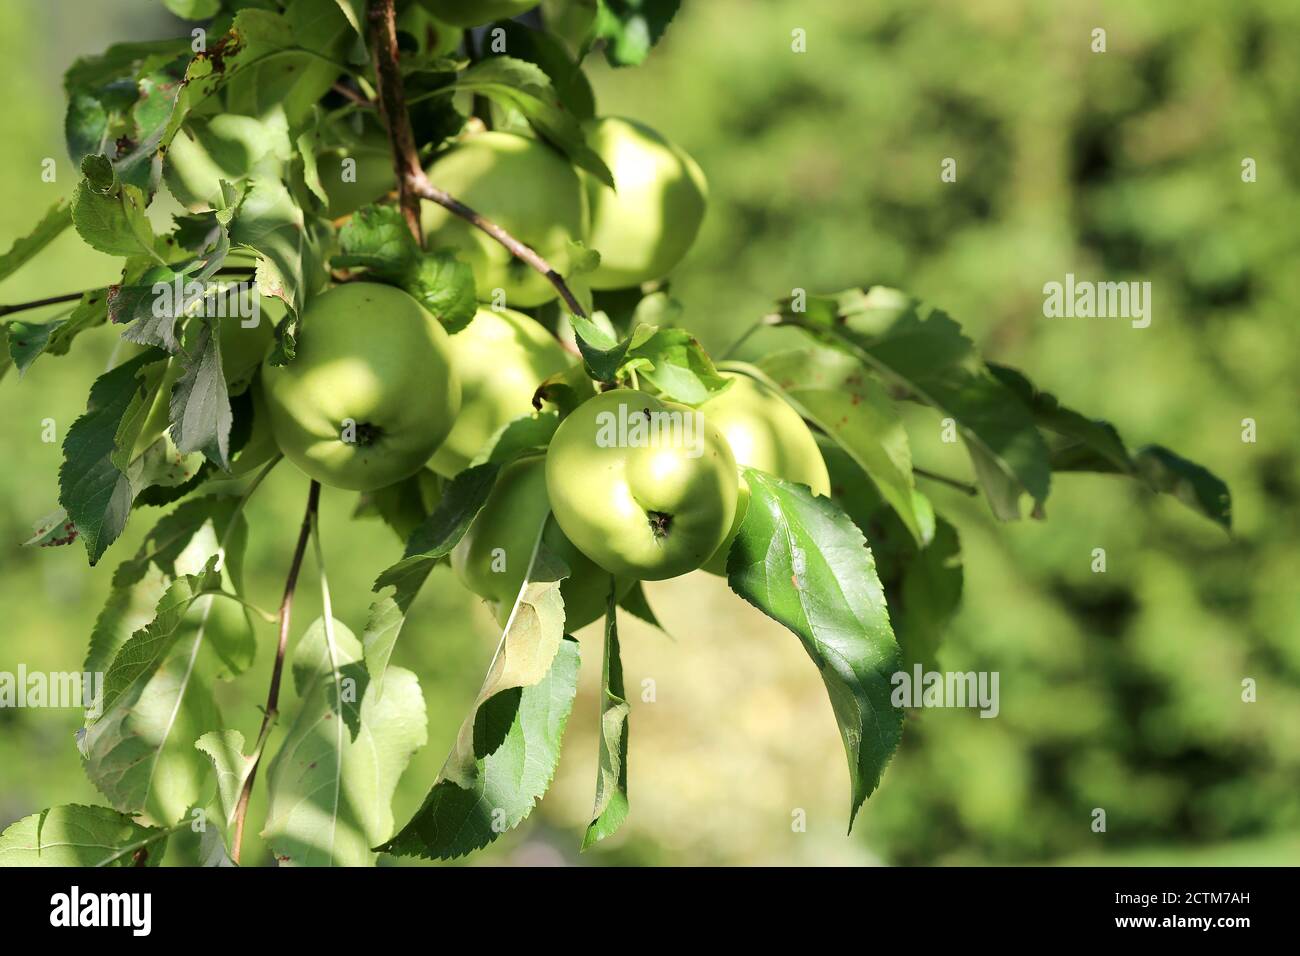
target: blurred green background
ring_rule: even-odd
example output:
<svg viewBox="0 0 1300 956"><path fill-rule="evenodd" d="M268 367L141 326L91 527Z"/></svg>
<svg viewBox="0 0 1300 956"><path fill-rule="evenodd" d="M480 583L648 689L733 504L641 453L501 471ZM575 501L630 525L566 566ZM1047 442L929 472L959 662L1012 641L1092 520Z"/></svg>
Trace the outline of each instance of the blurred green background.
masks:
<svg viewBox="0 0 1300 956"><path fill-rule="evenodd" d="M675 277L687 324L719 353L780 296L880 282L900 286L950 311L992 359L1020 367L1067 403L1115 423L1132 446L1157 441L1209 466L1232 486L1236 534L1230 538L1176 503L1107 477L1057 477L1045 520L998 526L981 500L925 486L962 532L967 598L939 655L943 668L1001 672L1001 715L934 709L908 719L903 745L851 837L844 836L849 778L821 680L795 640L702 573L647 588L674 640L629 623L623 658L632 705L629 823L616 839L579 858L595 780L598 635L584 632L584 683L553 791L528 823L470 862L695 864L816 863L1300 863L1300 448L1296 365L1300 352L1300 6L1262 0L1135 3L984 0L978 3L832 0L688 0L664 42L641 70L592 69L601 112L640 117L695 154L711 181L711 209L699 244ZM56 500L60 445L41 443L42 419L54 418L60 442L113 349L111 329L82 337L72 354L0 380L0 612L0 670L78 670L115 563L134 550L152 516L138 515L98 569L87 568L82 546L34 552L17 547ZM0 31L0 70L7 90L0 147L0 248L6 247L77 181L63 147L61 73L74 58L121 40L174 35L186 29L151 0L6 4ZM486 611L442 569L424 590L394 658L419 673L430 711L430 739L403 779L394 814L405 821L431 782L476 691L496 635ZM73 738L78 711L0 709L0 826L53 803L103 803L82 773ZM399 542L377 521L348 521L354 496L326 492L322 527L338 616L360 631L374 575L399 555ZM253 602L276 605L307 484L283 464L253 500L247 581ZM1153 283L1153 324L1141 331L1120 320L1043 318L1041 286L1066 275ZM112 282L115 265L68 234L0 287L0 302L14 302ZM255 735L274 630L264 625L258 666L222 695L229 724ZM926 414L915 415L912 444L918 465L961 476L970 469ZM748 340L742 358L782 345L774 331ZM305 587L295 614L299 632L318 612ZM943 158L957 160L957 182L939 181ZM1107 573L1090 572L1095 547L1107 549ZM1257 421L1258 443L1242 443L1242 419ZM1258 682L1258 702L1241 702L1242 679ZM58 182L41 182L43 158L56 159ZM1241 182L1243 158L1257 161L1258 182ZM1107 52L1090 51L1095 27L1106 29ZM1106 833L1090 829L1096 807L1107 810ZM793 30L805 31L806 53L791 51ZM654 681L655 702L639 700L644 680ZM806 833L791 827L796 810L807 812ZM254 841L245 861L269 862Z"/></svg>

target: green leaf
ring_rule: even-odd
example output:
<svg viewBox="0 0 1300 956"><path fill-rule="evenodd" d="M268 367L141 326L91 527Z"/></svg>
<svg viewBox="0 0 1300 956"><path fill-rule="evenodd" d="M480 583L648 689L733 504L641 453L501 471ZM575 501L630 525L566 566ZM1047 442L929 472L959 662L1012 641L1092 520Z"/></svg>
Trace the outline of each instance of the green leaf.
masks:
<svg viewBox="0 0 1300 956"><path fill-rule="evenodd" d="M1159 445L1149 445L1138 449L1134 454L1135 472L1153 491L1170 494L1186 505L1208 517L1227 531L1231 531L1231 498L1227 484L1203 467Z"/></svg>
<svg viewBox="0 0 1300 956"><path fill-rule="evenodd" d="M283 15L247 8L238 11L232 31L239 47L247 47L233 74L226 79L226 98L229 111L261 117L270 109L283 108L291 129L298 129L346 68L344 61L358 45L353 25L340 4L322 0L288 0ZM364 47L358 59L364 60Z"/></svg>
<svg viewBox="0 0 1300 956"><path fill-rule="evenodd" d="M61 318L42 323L30 323L19 320L11 320L7 326L8 347L11 360L21 377L36 358L45 351L52 334L67 320Z"/></svg>
<svg viewBox="0 0 1300 956"><path fill-rule="evenodd" d="M560 417L554 412L539 412L513 419L499 428L471 461L471 465L490 463L503 464L523 454L545 450L558 427Z"/></svg>
<svg viewBox="0 0 1300 956"><path fill-rule="evenodd" d="M484 464L465 469L448 484L439 503L429 517L410 537L403 559L380 574L371 589L377 593L387 587L394 587L393 593L379 598L371 604L363 639L367 668L374 683L382 685L391 655L412 603L437 562L450 553L463 536L485 503L501 467L496 464Z"/></svg>
<svg viewBox="0 0 1300 956"><path fill-rule="evenodd" d="M1226 483L1203 467L1157 445L1144 446L1131 455L1113 424L1102 420L1089 418L1061 404L1054 395L1038 390L1023 373L1011 368L990 363L989 368L995 376L1018 395L1031 411L1036 422L1055 436L1051 446L1051 464L1054 471L1080 471L1123 474L1133 477L1156 493L1168 493L1230 532L1231 528L1231 495Z"/></svg>
<svg viewBox="0 0 1300 956"><path fill-rule="evenodd" d="M184 365L184 371L172 389L169 409L170 435L181 455L201 450L206 458L225 471L229 470L230 435L232 423L232 411L221 362L220 338L215 329L216 320L204 318L192 351Z"/></svg>
<svg viewBox="0 0 1300 956"><path fill-rule="evenodd" d="M82 163L83 177L76 188L71 207L72 222L82 239L92 248L111 255L124 256L147 256L158 259L155 249L154 236L145 211L147 203L144 193L136 186L121 182L106 155L86 156Z"/></svg>
<svg viewBox="0 0 1300 956"><path fill-rule="evenodd" d="M605 314L597 312L588 317L575 314L569 316L576 337L576 341L590 375L598 381L614 383L627 358L627 354L635 342L643 341L654 333L654 329L638 327L622 341Z"/></svg>
<svg viewBox="0 0 1300 956"><path fill-rule="evenodd" d="M287 120L282 109L274 109L261 116L248 116L222 112L210 117L191 117L170 143L163 169L164 177L174 197L191 210L222 208L226 201L221 183L238 184L251 177L279 180L286 176L286 168L294 153Z"/></svg>
<svg viewBox="0 0 1300 956"><path fill-rule="evenodd" d="M758 379L776 389L804 417L836 441L872 480L918 542L923 545L927 530L919 513L909 441L897 409L885 390L858 361L840 352L816 348L786 351L766 356L758 363ZM727 366L753 375L753 369L736 364Z"/></svg>
<svg viewBox="0 0 1300 956"><path fill-rule="evenodd" d="M250 774L256 768L258 753L245 756L243 752L245 741L242 733L236 730L226 730L206 733L195 742L195 747L211 760L217 779L217 804L225 828L229 830L233 822L240 796Z"/></svg>
<svg viewBox="0 0 1300 956"><path fill-rule="evenodd" d="M743 469L752 497L727 565L729 584L737 594L796 634L822 675L848 756L851 785L850 828L860 806L874 790L901 737L902 712L891 705L891 676L899 670L900 658L872 554L859 530L833 502L750 467Z"/></svg>
<svg viewBox="0 0 1300 956"><path fill-rule="evenodd" d="M996 516L1007 521L1019 517L1019 490L1028 492L1040 508L1051 486L1048 452L1028 409L981 361L972 343L963 335L959 326L945 313L892 289L876 286L867 293L855 289L832 297L810 297L800 311L790 299L781 304L780 321L803 328L823 343L842 350L882 375L889 383L954 420L969 449Z"/></svg>
<svg viewBox="0 0 1300 956"><path fill-rule="evenodd" d="M457 737L456 744L440 772L439 780L449 780L464 789L473 788L481 759L491 754L501 744L519 697L507 692L532 686L541 681L549 671L564 635L564 614L559 582L568 575L568 567L540 543L540 528L539 541L495 654L477 698Z"/></svg>
<svg viewBox="0 0 1300 956"><path fill-rule="evenodd" d="M65 200L60 199L50 207L37 225L25 236L15 240L9 250L0 256L0 281L6 279L40 252L62 233L72 222L72 208Z"/></svg>
<svg viewBox="0 0 1300 956"><path fill-rule="evenodd" d="M55 547L71 544L78 535L75 526L68 518L66 510L60 508L39 520L33 528L32 534L22 543L22 547Z"/></svg>
<svg viewBox="0 0 1300 956"><path fill-rule="evenodd" d="M84 292L79 302L69 315L41 325L30 325L16 321L9 323L7 339L11 358L22 375L41 354L62 355L68 352L73 341L80 333L103 324L107 317L106 301L108 289L97 289Z"/></svg>
<svg viewBox="0 0 1300 956"><path fill-rule="evenodd" d="M129 450L134 443L135 434L118 436L120 427L136 408L148 409L157 386L151 391L144 383L141 374L144 368L165 356L160 350L150 350L101 375L92 386L86 413L77 419L70 428L63 444L64 460L60 470L60 501L85 542L91 565L95 564L107 548L121 533L129 515L133 494L128 476L113 463L113 456L119 445Z"/></svg>
<svg viewBox="0 0 1300 956"><path fill-rule="evenodd" d="M164 0L166 8L180 18L188 20L203 20L215 16L221 9L221 0Z"/></svg>
<svg viewBox="0 0 1300 956"><path fill-rule="evenodd" d="M957 529L941 517L936 517L928 500L918 492L916 498L926 543L922 547L891 506L885 502L874 483L866 480L860 465L828 436L822 435L817 439L831 479L832 497L860 529L870 544L887 600L890 618L900 649L903 670L908 671L918 662L926 670L937 670L937 652L950 621L959 608L963 587L963 574Z"/></svg>
<svg viewBox="0 0 1300 956"><path fill-rule="evenodd" d="M329 275L325 267L326 248L333 240L332 226L318 217L307 218L284 184L278 180L260 175L251 179L230 223L230 239L233 244L251 249L258 254L256 281L259 293L283 300L287 311L276 330L277 347L271 358L272 364L283 364L292 359L296 345L296 330L301 313L312 296L325 285Z"/></svg>
<svg viewBox="0 0 1300 956"><path fill-rule="evenodd" d="M396 836L378 849L394 854L453 860L485 846L526 817L548 787L558 763L561 742L576 692L579 667L579 643L571 637L564 637L544 680L522 689L505 737L492 753L478 761L471 788L463 788L448 778L437 781L416 814Z"/></svg>
<svg viewBox="0 0 1300 956"><path fill-rule="evenodd" d="M340 230L338 236L340 250L333 258L333 264L340 268L365 268L381 276L401 276L411 269L420 250L400 211L392 205L370 204L358 209Z"/></svg>
<svg viewBox="0 0 1300 956"><path fill-rule="evenodd" d="M452 250L423 251L417 244L399 210L391 205L369 205L357 211L339 233L340 251L332 260L337 268L366 268L372 277L400 287L423 305L453 334L469 324L478 309L473 273L469 265L457 259Z"/></svg>
<svg viewBox="0 0 1300 956"><path fill-rule="evenodd" d="M544 403L549 403L555 406L561 420L597 392L583 364L576 364L547 378L537 387L532 400L533 407L540 411Z"/></svg>
<svg viewBox="0 0 1300 956"><path fill-rule="evenodd" d="M153 621L137 631L118 649L105 675L103 709L105 713L114 709L123 695L143 678L155 672L174 644L190 608L203 593L220 589L220 575L216 572L217 558L214 554L199 573L182 575L171 584L158 603Z"/></svg>
<svg viewBox="0 0 1300 956"><path fill-rule="evenodd" d="M173 591L177 581L192 581L201 574L214 583L205 569L220 560L220 584L232 594L238 591L246 529L234 498L205 497L189 500L157 522L135 556L118 566L108 600L95 624L83 670L114 673L114 702L99 714L88 714L89 727L81 742L88 776L116 807L125 810L146 809L158 819L174 820L201 797L208 772L205 757L192 747L196 738L221 727L207 682L208 675L237 674L251 666L256 645L246 610L233 600L209 595L196 595L170 635L162 632L169 622L158 617L177 611L175 601L190 584Z"/></svg>
<svg viewBox="0 0 1300 956"><path fill-rule="evenodd" d="M360 495L352 517L380 517L393 531L404 544L418 526L425 521L441 496L439 485L440 479L428 469L424 469L396 483Z"/></svg>
<svg viewBox="0 0 1300 956"><path fill-rule="evenodd" d="M500 21L493 27L504 31L503 47L514 57L537 65L544 71L551 82L560 104L580 121L590 120L595 114L594 94L590 82L559 41L548 32L536 30L516 21Z"/></svg>
<svg viewBox="0 0 1300 956"><path fill-rule="evenodd" d="M417 259L412 270L403 277L402 287L440 321L449 333L454 333L468 326L478 309L477 295L472 269L468 264L459 260L451 250L437 250L422 255Z"/></svg>
<svg viewBox="0 0 1300 956"><path fill-rule="evenodd" d="M370 848L393 833L391 802L398 780L414 754L427 740L424 700L415 675L401 668L389 668L382 696L373 684L360 689L355 678L361 673L362 645L341 622L317 619L293 650L292 669L299 700L297 714L268 772L269 803L264 834L281 866L372 866L376 855ZM346 731L347 710L357 711L358 727L355 739Z"/></svg>
<svg viewBox="0 0 1300 956"><path fill-rule="evenodd" d="M110 158L120 179L150 195L156 189L158 168L155 159L160 141L175 111L178 98L188 93L181 83L191 53L189 36L160 41L116 45L100 56L78 60L65 76L68 103L64 126L68 153L74 163L80 164L86 157L102 153Z"/></svg>
<svg viewBox="0 0 1300 956"><path fill-rule="evenodd" d="M673 328L658 328L642 325L642 329L654 329L653 334L629 349L628 358L637 362L638 374L654 385L664 398L694 405L700 404L727 386L727 380L718 374L711 360L696 338L685 330Z"/></svg>
<svg viewBox="0 0 1300 956"><path fill-rule="evenodd" d="M960 606L964 579L959 538L955 527L940 516L936 519L933 539L922 549L916 551L913 541L903 564L897 600L891 602L891 615L902 651L902 669L909 670L919 662L924 671L937 668L937 650L950 623Z"/></svg>
<svg viewBox="0 0 1300 956"><path fill-rule="evenodd" d="M160 865L170 830L138 824L129 816L101 806L68 805L50 808L27 816L10 825L0 836L0 866L89 867L107 866L122 867Z"/></svg>
<svg viewBox="0 0 1300 956"><path fill-rule="evenodd" d="M585 832L582 848L587 849L616 832L626 818L629 809L627 790L628 719L630 710L625 693L617 630L615 592L611 591L605 624L605 633L597 785L592 819Z"/></svg>
<svg viewBox="0 0 1300 956"><path fill-rule="evenodd" d="M474 65L462 72L456 81L456 90L484 95L505 108L515 110L524 116L539 136L561 151L573 164L587 171L610 188L615 188L612 174L602 159L588 145L577 117L564 108L548 75L535 64L507 56L494 56Z"/></svg>
<svg viewBox="0 0 1300 956"><path fill-rule="evenodd" d="M208 307L228 294L227 288L218 283L209 287L208 282L222 266L230 250L229 236L225 227L214 219L212 231L202 253L205 258L196 258L177 267L166 265L147 268L137 275L125 276L123 282L110 288L107 303L108 317L115 324L129 324L122 334L124 340L144 346L159 347L172 354L182 351L176 329L179 322L193 314L222 314L217 310Z"/></svg>
<svg viewBox="0 0 1300 956"><path fill-rule="evenodd" d="M680 6L680 0L600 0L594 28L594 36L606 41L605 51L608 62L615 67L637 66L644 62L654 45L658 43Z"/></svg>
<svg viewBox="0 0 1300 956"><path fill-rule="evenodd" d="M64 74L64 89L70 95L80 91L88 91L111 85L123 79L134 80L153 71L159 65L170 62L190 51L191 37L185 36L157 40L112 44L103 53L77 58ZM130 91L129 96L134 101L134 91Z"/></svg>
<svg viewBox="0 0 1300 956"><path fill-rule="evenodd" d="M590 378L614 384L628 377L633 370L656 387L665 399L698 405L728 385L727 380L720 375L696 338L683 329L665 328L638 322L627 336L621 339L604 313L597 312L590 317L570 315L579 348Z"/></svg>
<svg viewBox="0 0 1300 956"><path fill-rule="evenodd" d="M636 581L619 602L619 607L627 611L635 617L654 627L667 636L671 637L656 616L646 597L642 582Z"/></svg>

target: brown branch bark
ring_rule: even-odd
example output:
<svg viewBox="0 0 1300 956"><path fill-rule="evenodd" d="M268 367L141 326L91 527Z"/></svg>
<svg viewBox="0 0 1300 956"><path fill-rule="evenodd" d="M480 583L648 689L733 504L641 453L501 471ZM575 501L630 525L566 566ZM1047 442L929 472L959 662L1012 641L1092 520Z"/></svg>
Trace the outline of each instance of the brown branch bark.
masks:
<svg viewBox="0 0 1300 956"><path fill-rule="evenodd" d="M32 309L79 300L84 293L77 292L11 305L0 306L0 316L3 316Z"/></svg>
<svg viewBox="0 0 1300 956"><path fill-rule="evenodd" d="M370 109L375 107L374 103L361 93L353 89L342 81L338 81L332 86L332 90L340 94L354 104L360 107Z"/></svg>
<svg viewBox="0 0 1300 956"><path fill-rule="evenodd" d="M392 148L394 169L399 189L399 205L410 229L419 244L423 241L420 220L420 198L410 187L412 171L422 174L405 100L404 87L400 71L394 0L371 0L368 11L376 76L376 91L381 118L387 130Z"/></svg>
<svg viewBox="0 0 1300 956"><path fill-rule="evenodd" d="M265 711L258 737L258 748L253 766L243 786L234 815L231 858L234 863L239 864L244 829L248 806L262 752L270 726L278 715L278 700L290 627L292 603L308 540L319 504L320 484L313 480L310 485L307 505L291 562L279 611L279 636Z"/></svg>
<svg viewBox="0 0 1300 956"><path fill-rule="evenodd" d="M89 289L81 291L10 305L0 305L0 317L45 306L70 302L78 300L88 292L97 290ZM215 274L219 276L226 275L253 275L256 270L252 267L223 267Z"/></svg>
<svg viewBox="0 0 1300 956"><path fill-rule="evenodd" d="M396 38L394 0L370 0L368 15L373 34L378 98L381 115L388 129L399 190L399 204L413 235L422 242L419 218L420 200L433 201L488 235L547 279L573 313L584 317L586 313L559 272L537 252L511 235L506 230L430 182L420 163L406 106L404 90L398 62L399 53Z"/></svg>

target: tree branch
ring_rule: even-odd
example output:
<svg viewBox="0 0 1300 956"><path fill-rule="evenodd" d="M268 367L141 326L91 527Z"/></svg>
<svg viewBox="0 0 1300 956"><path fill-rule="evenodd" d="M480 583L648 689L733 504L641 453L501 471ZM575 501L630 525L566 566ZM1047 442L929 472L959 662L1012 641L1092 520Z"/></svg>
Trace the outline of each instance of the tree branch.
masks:
<svg viewBox="0 0 1300 956"><path fill-rule="evenodd" d="M978 488L972 484L914 466L913 471L916 476L949 486L970 496L978 495Z"/></svg>
<svg viewBox="0 0 1300 956"><path fill-rule="evenodd" d="M40 308L45 306L70 302L78 300L88 292L98 291L92 289L11 305L0 305L0 317L19 312ZM236 266L234 267L224 267L218 270L217 275L255 275L255 267L248 267Z"/></svg>
<svg viewBox="0 0 1300 956"><path fill-rule="evenodd" d="M368 14L371 29L373 58L375 65L377 98L381 118L387 130L392 149L394 169L399 189L399 205L413 235L420 244L423 240L420 222L420 197L411 189L412 173L422 173L405 99L404 87L399 65L399 50L396 30L394 0L370 0Z"/></svg>
<svg viewBox="0 0 1300 956"><path fill-rule="evenodd" d="M262 752L270 726L278 714L278 700L290 626L292 602L306 547L319 505L320 484L314 480L310 484L307 504L287 578L279 612L279 637L264 716L258 738L259 743L252 767L242 789L234 816L231 855L232 862L239 864L245 821L249 802Z"/></svg>
<svg viewBox="0 0 1300 956"><path fill-rule="evenodd" d="M0 306L0 316L56 304L64 303L78 300L83 296L84 292L76 292L17 304Z"/></svg>
<svg viewBox="0 0 1300 956"><path fill-rule="evenodd" d="M365 96L359 92L353 89L342 81L338 81L332 86L332 90L338 93L355 105L368 109L373 109L376 105Z"/></svg>
<svg viewBox="0 0 1300 956"><path fill-rule="evenodd" d="M430 182L420 163L408 114L398 60L399 53L396 38L394 0L370 0L369 15L374 41L378 100L382 117L388 129L399 190L399 204L413 235L422 242L419 215L420 199L432 201L488 235L547 279L572 313L585 317L586 313L559 272L537 252L511 235L507 231Z"/></svg>

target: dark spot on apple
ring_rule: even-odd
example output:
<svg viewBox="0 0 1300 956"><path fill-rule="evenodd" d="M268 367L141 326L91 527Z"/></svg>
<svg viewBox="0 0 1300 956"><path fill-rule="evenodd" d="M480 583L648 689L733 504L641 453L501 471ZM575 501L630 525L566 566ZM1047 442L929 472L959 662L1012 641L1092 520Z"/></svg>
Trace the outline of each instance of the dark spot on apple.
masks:
<svg viewBox="0 0 1300 956"><path fill-rule="evenodd" d="M647 514L649 524L656 540L661 540L668 536L673 518L673 515L658 511L648 511Z"/></svg>
<svg viewBox="0 0 1300 956"><path fill-rule="evenodd" d="M375 444L379 440L383 433L383 429L379 426L366 422L358 422L355 427L355 444L361 447L369 447Z"/></svg>

